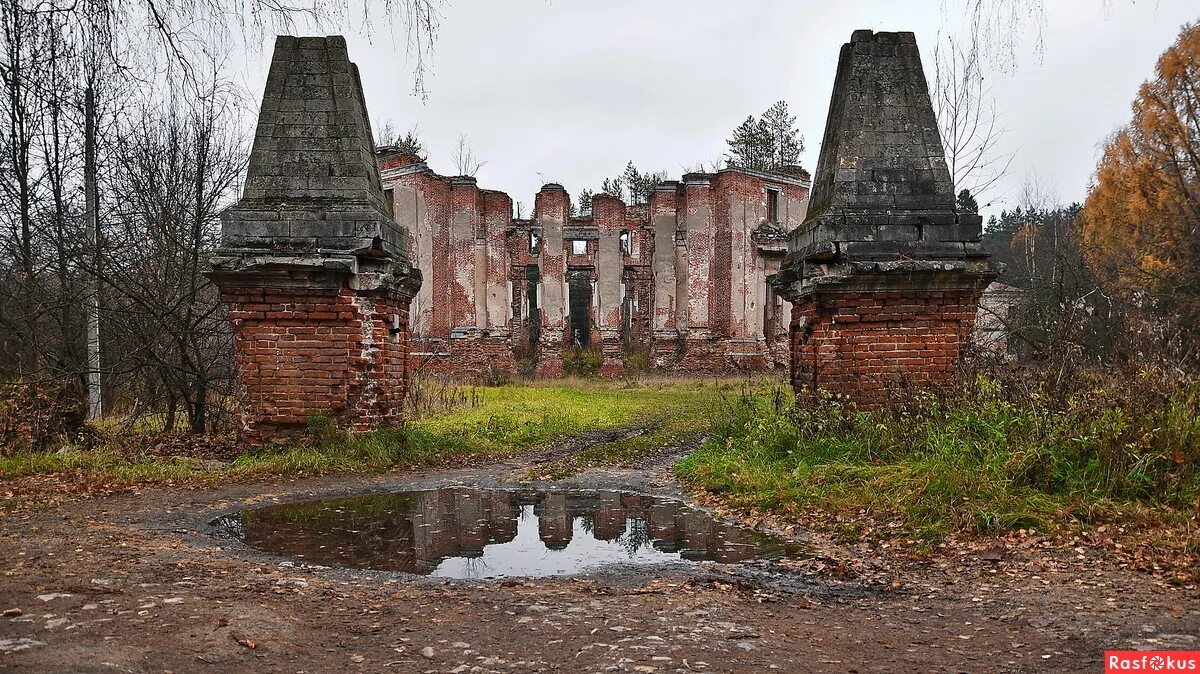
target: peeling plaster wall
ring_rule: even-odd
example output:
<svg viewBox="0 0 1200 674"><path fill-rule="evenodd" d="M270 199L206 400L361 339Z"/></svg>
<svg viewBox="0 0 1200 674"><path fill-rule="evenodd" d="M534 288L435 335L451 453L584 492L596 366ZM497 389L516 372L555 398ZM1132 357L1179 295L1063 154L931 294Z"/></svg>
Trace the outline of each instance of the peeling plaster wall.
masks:
<svg viewBox="0 0 1200 674"><path fill-rule="evenodd" d="M412 184L396 184L393 193L395 218L399 222L410 223L416 256L416 263L419 269L430 271L433 267L433 235L431 221L427 213L427 205L425 191ZM411 329L414 334L426 335L431 329L433 287L432 276L428 282L424 283L412 303L411 311L412 317Z"/></svg>
<svg viewBox="0 0 1200 674"><path fill-rule="evenodd" d="M508 280L509 268L508 249L505 238L508 225L511 219L512 203L510 198L502 192L487 191L484 198L485 212L484 239L479 243L484 250L486 269L483 286L484 290L483 314L486 318L485 328L492 332L506 332L512 314Z"/></svg>
<svg viewBox="0 0 1200 674"><path fill-rule="evenodd" d="M710 298L712 291L710 276L710 265L713 261L714 249L714 226L712 208L710 202L710 183L707 176L685 176L683 215L686 235L686 260L687 328L691 337L706 338L711 329L710 318Z"/></svg>
<svg viewBox="0 0 1200 674"><path fill-rule="evenodd" d="M650 224L653 230L653 259L652 263L654 288L653 330L675 330L677 309L676 238L677 223L676 212L676 195L677 183L670 183L663 189L658 190L651 196L650 211Z"/></svg>
<svg viewBox="0 0 1200 674"><path fill-rule="evenodd" d="M620 200L599 194L593 201L593 219L598 229L598 249L595 262L597 283L597 308L595 319L604 339L618 339L621 320L623 254L620 249L620 233L625 221L625 206Z"/></svg>
<svg viewBox="0 0 1200 674"><path fill-rule="evenodd" d="M566 252L564 248L563 228L569 209L569 198L562 186L545 186L538 194L535 200L536 221L541 230L542 242L540 260L542 275L541 309L543 318L542 331L544 339L549 334L565 335L567 311L566 264Z"/></svg>
<svg viewBox="0 0 1200 674"><path fill-rule="evenodd" d="M472 329L477 327L476 278L477 263L475 245L475 233L481 213L479 191L473 178L457 177L452 179L452 214L449 236L449 318L452 331L456 329Z"/></svg>

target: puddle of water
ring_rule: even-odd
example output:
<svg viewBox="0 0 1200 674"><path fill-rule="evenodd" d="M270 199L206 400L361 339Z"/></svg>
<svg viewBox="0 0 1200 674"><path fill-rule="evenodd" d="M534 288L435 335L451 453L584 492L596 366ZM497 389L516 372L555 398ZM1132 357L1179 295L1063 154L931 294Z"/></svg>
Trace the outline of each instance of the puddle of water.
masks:
<svg viewBox="0 0 1200 674"><path fill-rule="evenodd" d="M643 495L607 491L567 492L454 488L372 495L271 506L230 515L217 521L255 549L320 565L392 571L451 578L537 577L574 574L616 564L642 565L709 560L725 563L804 556L804 548L749 530L717 522L704 513L676 501Z"/></svg>

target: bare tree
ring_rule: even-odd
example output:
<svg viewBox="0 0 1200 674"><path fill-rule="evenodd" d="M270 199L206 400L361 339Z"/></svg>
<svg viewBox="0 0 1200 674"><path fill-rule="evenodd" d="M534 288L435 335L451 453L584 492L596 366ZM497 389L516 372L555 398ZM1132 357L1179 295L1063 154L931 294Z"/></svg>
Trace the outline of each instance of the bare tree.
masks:
<svg viewBox="0 0 1200 674"><path fill-rule="evenodd" d="M156 62L187 86L199 73L194 69L199 56L230 51L235 46L251 49L262 42L262 36L277 33L293 33L300 28L319 31L346 30L375 31L381 18L395 39L404 43L413 75L413 92L425 99L428 95L426 80L440 25L439 9L443 0L43 0L38 4L46 11L91 13L93 22L115 37L138 35L142 39L126 41L138 47L139 57ZM194 86L197 92L205 90L202 82Z"/></svg>
<svg viewBox="0 0 1200 674"><path fill-rule="evenodd" d="M245 165L245 143L222 114L228 94L217 83L202 99L186 104L176 103L163 112L150 105L142 106L137 117L122 127L118 137L122 149L112 186L113 200L120 205L105 243L105 267L97 271L111 291L108 320L129 349L123 360L140 393L149 398L153 408L166 411L166 428L172 428L178 407L184 408L192 432L203 432L210 423L210 408L215 388L232 377L229 341L217 292L205 276L208 255L219 239L219 212L236 197L238 182Z"/></svg>
<svg viewBox="0 0 1200 674"><path fill-rule="evenodd" d="M1039 59L1044 50L1045 16L1045 0L962 0L962 7L968 43L968 50L984 60L1000 68L1012 68L1015 64L1018 50L1028 41L1032 41L1032 49ZM1101 0L1101 4L1106 4L1108 0Z"/></svg>
<svg viewBox="0 0 1200 674"><path fill-rule="evenodd" d="M478 172L487 162L477 157L470 146L466 135L460 133L453 158L457 175L474 177Z"/></svg>
<svg viewBox="0 0 1200 674"><path fill-rule="evenodd" d="M400 137L394 122L390 117L378 125L374 131L375 143L377 147L384 147L393 146Z"/></svg>
<svg viewBox="0 0 1200 674"><path fill-rule="evenodd" d="M4 165L0 173L0 186L5 202L6 256L13 261L14 285L20 299L10 307L5 322L13 327L19 359L18 371L28 377L39 369L40 361L37 342L38 306L35 296L39 263L35 243L35 211L41 184L35 145L43 120L44 105L37 93L37 79L43 70L41 40L44 36L34 14L25 9L18 0L6 0L0 7L0 36L3 40L0 58L0 81L5 89L2 104Z"/></svg>
<svg viewBox="0 0 1200 674"><path fill-rule="evenodd" d="M1015 155L1003 151L1000 145L1006 131L1000 124L995 101L985 84L978 53L975 49L964 49L952 37L938 43L935 53L934 81L931 95L955 193L967 190L978 201L1006 175Z"/></svg>
<svg viewBox="0 0 1200 674"><path fill-rule="evenodd" d="M726 158L724 154L719 154L708 160L699 160L686 164L681 167L683 173L716 173L726 167Z"/></svg>
<svg viewBox="0 0 1200 674"><path fill-rule="evenodd" d="M418 156L423 160L427 157L424 146L419 135L419 127L415 124L402 134L396 127L392 120L388 119L375 131L376 143L377 147L392 147L399 151Z"/></svg>

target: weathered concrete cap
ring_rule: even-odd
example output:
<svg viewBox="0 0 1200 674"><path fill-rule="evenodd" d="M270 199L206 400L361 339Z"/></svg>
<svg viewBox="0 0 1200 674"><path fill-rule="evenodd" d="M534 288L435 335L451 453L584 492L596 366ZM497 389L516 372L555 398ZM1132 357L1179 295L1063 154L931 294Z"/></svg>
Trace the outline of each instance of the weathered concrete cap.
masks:
<svg viewBox="0 0 1200 674"><path fill-rule="evenodd" d="M842 47L815 179L810 211L819 212L826 208L899 209L954 208L954 195L928 87L913 34L859 31Z"/></svg>
<svg viewBox="0 0 1200 674"><path fill-rule="evenodd" d="M241 250L291 255L299 251L312 255L347 254L377 259L404 258L407 236L388 214L376 161L374 141L357 68L349 59L343 36L316 37L279 36L276 43L262 101L242 199L223 215L222 249L225 259Z"/></svg>
<svg viewBox="0 0 1200 674"><path fill-rule="evenodd" d="M781 272L771 282L785 296L794 297L796 288L814 287L817 276L826 284L871 270L884 273L885 267L857 262L905 260L905 264L895 269L886 266L887 273L941 273L939 264L913 265L911 261L983 260L981 264L962 265L965 276L990 273L980 241L983 220L976 214L959 214L955 209L955 195L914 34L910 32L877 32L859 30L842 46L806 222L789 234L789 255Z"/></svg>

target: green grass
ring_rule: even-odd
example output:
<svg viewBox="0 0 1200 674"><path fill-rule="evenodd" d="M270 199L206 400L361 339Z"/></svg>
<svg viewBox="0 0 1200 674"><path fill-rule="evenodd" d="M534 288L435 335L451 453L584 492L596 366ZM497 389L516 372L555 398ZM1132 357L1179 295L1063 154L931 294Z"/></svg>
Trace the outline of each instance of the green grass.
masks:
<svg viewBox="0 0 1200 674"><path fill-rule="evenodd" d="M1136 383L1098 382L1059 396L1041 388L1011 390L983 377L959 397L942 403L932 398L918 399L905 410L869 414L850 411L828 398L798 407L786 396L745 396L733 404L711 440L675 467L682 480L696 488L712 491L733 506L766 508L796 515L811 507L855 522L844 533L860 536L863 526L885 526L889 537L904 536L930 541L961 533L991 533L1020 528L1050 530L1068 524L1146 515L1186 518L1200 498L1200 387L1194 384L1149 391Z"/></svg>
<svg viewBox="0 0 1200 674"><path fill-rule="evenodd" d="M740 394L726 386L726 389L708 388L683 392L683 395L662 396L643 420L637 434L611 441L598 443L548 465L531 468L525 476L530 479L549 477L559 479L573 475L590 467L606 465L631 466L657 452L667 451L697 443L705 436L713 432L730 401ZM762 387L760 383L742 382L740 395Z"/></svg>
<svg viewBox="0 0 1200 674"><path fill-rule="evenodd" d="M1067 382L979 380L952 399L916 398L893 410L870 414L855 412L827 398L797 407L789 391L748 381L647 381L635 386L614 381L580 380L471 389L469 395L443 395L450 402L401 428L354 436L344 433L325 420L313 419L304 438L290 444L246 450L231 461L156 456L138 448L137 438L115 438L102 428L97 449L18 454L0 459L0 480L39 475L66 476L68 484L214 483L281 476L379 472L429 468L475 459L520 454L586 431L639 428L642 434L588 447L576 454L529 470L527 478L563 477L595 465L631 465L664 448L708 440L675 467L678 475L693 488L711 491L734 507L771 509L788 516L827 512L848 537L883 531L885 536L935 541L952 534L999 532L1016 528L1053 529L1063 525L1150 516L1172 521L1188 518L1200 500L1200 384L1164 382L1152 377L1080 377Z"/></svg>
<svg viewBox="0 0 1200 674"><path fill-rule="evenodd" d="M231 462L204 461L190 458L153 456L126 448L137 442L100 442L96 450L67 449L49 453L26 452L0 458L0 480L40 474L65 474L120 484L171 481L217 482L221 480L355 472L369 473L437 466L475 457L493 457L523 453L580 432L646 425L677 432L684 420L699 420L720 396L731 395L743 382L666 380L629 387L616 382L567 380L553 383L479 388L463 399L473 401L411 422L406 427L359 435L344 434L326 420L315 419L310 422L305 439L284 445L250 449ZM664 433L656 430L649 435L614 444L625 457L650 449L652 444L666 439ZM588 460L602 461L601 452L590 456Z"/></svg>

